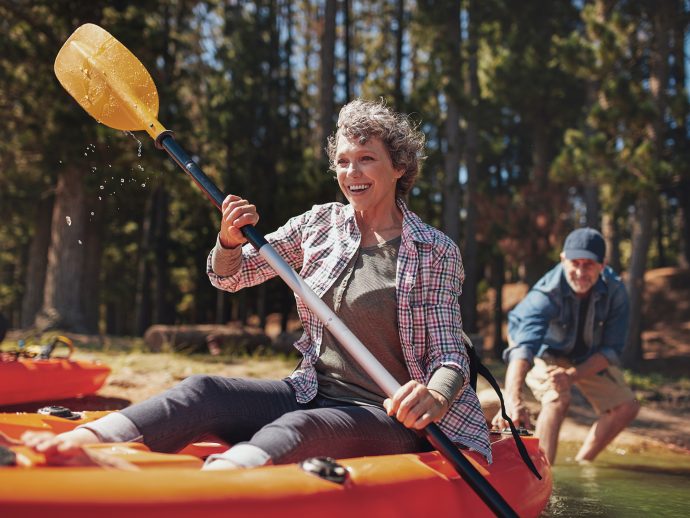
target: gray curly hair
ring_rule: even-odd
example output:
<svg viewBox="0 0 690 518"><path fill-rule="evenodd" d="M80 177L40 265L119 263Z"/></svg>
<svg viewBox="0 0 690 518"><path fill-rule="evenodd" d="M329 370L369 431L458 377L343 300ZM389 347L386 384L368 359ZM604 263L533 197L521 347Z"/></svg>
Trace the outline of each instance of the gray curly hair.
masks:
<svg viewBox="0 0 690 518"><path fill-rule="evenodd" d="M411 121L409 116L395 112L387 106L384 100L376 101L369 101L361 99L356 99L342 107L339 114L336 130L328 139L326 150L330 164L330 169L334 171L336 167L335 160L338 138L344 136L349 139L357 138L361 144L373 137L381 139L389 154L393 167L404 172L397 182L396 187L396 196L403 197L407 195L414 184L420 168L420 161L424 159L423 152L425 137L423 133L417 130L417 125Z"/></svg>

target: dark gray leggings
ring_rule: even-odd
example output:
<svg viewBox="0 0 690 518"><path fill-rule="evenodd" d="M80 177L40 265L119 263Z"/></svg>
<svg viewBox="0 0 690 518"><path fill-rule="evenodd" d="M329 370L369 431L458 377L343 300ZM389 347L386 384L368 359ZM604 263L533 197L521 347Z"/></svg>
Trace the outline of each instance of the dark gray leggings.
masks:
<svg viewBox="0 0 690 518"><path fill-rule="evenodd" d="M276 381L230 378L217 376L195 375L166 391L145 401L122 410L122 414L135 424L143 436L144 443L154 451L174 452L208 434L214 434L230 444L243 442L256 446L268 454L274 464L292 463L313 456L329 456L337 458L426 451L431 448L423 437L405 427L379 407L354 405L319 396L305 405L298 403L293 389L286 381Z"/></svg>

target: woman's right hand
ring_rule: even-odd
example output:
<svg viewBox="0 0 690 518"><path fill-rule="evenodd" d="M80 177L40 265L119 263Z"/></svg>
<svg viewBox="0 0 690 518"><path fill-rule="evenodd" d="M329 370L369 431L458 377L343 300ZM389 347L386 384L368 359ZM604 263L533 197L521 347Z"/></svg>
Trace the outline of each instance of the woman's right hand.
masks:
<svg viewBox="0 0 690 518"><path fill-rule="evenodd" d="M247 242L240 229L246 225L256 225L259 220L259 216L256 209L256 206L243 199L238 196L230 194L224 200L222 204L222 214L219 237L221 245L225 248L234 248Z"/></svg>

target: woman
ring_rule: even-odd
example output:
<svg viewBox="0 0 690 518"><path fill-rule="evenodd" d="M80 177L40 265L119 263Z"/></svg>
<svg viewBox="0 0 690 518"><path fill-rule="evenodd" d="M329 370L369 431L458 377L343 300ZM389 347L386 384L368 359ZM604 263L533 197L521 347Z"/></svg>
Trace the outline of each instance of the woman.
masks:
<svg viewBox="0 0 690 518"><path fill-rule="evenodd" d="M334 311L402 386L388 399L298 297L297 306L305 333L294 345L304 356L291 377L278 381L234 379L210 376L193 376L165 393L57 437L25 437L26 443L52 456L68 456L86 442L144 441L154 451L174 451L210 432L235 445L222 454L209 457L204 468L210 470L287 463L318 455L337 457L417 452L430 448L417 431L436 421L451 439L490 458L488 430L475 393L469 385L468 360L462 337L459 298L463 272L457 247L448 237L422 222L402 201L417 177L424 138L405 116L394 112L381 103L356 100L342 108L335 133L328 141L329 160L348 204L333 203L315 206L265 238ZM223 202L220 232L207 266L211 283L222 290L234 291L260 283L276 275L271 268L247 242L239 229L260 220L255 205L231 194Z"/></svg>

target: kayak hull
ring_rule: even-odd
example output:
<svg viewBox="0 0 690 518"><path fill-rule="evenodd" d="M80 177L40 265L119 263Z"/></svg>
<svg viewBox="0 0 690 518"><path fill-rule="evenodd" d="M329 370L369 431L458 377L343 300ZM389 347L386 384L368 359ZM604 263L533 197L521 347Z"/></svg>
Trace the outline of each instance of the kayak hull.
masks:
<svg viewBox="0 0 690 518"><path fill-rule="evenodd" d="M48 360L21 359L14 361L0 362L0 405L11 405L28 402L57 400L83 396L94 393L104 384L110 372L110 368L100 363L60 358L53 358Z"/></svg>
<svg viewBox="0 0 690 518"><path fill-rule="evenodd" d="M89 467L40 467L40 461L33 466L0 468L0 505L4 516L44 516L48 509L53 514L75 517L112 516L142 517L147 516L260 516L316 516L326 513L329 517L374 516L494 516L486 506L438 452L353 458L337 461L349 471L344 484L328 481L305 471L297 464L220 472L200 472L201 459L187 454L168 455L149 452L141 445L99 445L138 466L140 471L114 471ZM467 457L516 511L519 516L538 516L547 504L552 486L550 467L535 438L527 437L524 444L543 477L541 481L536 479L522 462L511 437L502 437L493 444L494 464L488 465L477 453L463 452ZM34 414L0 414L0 431L17 438L25 429L50 429L58 431L74 426L76 422ZM215 451L212 445L207 453Z"/></svg>

